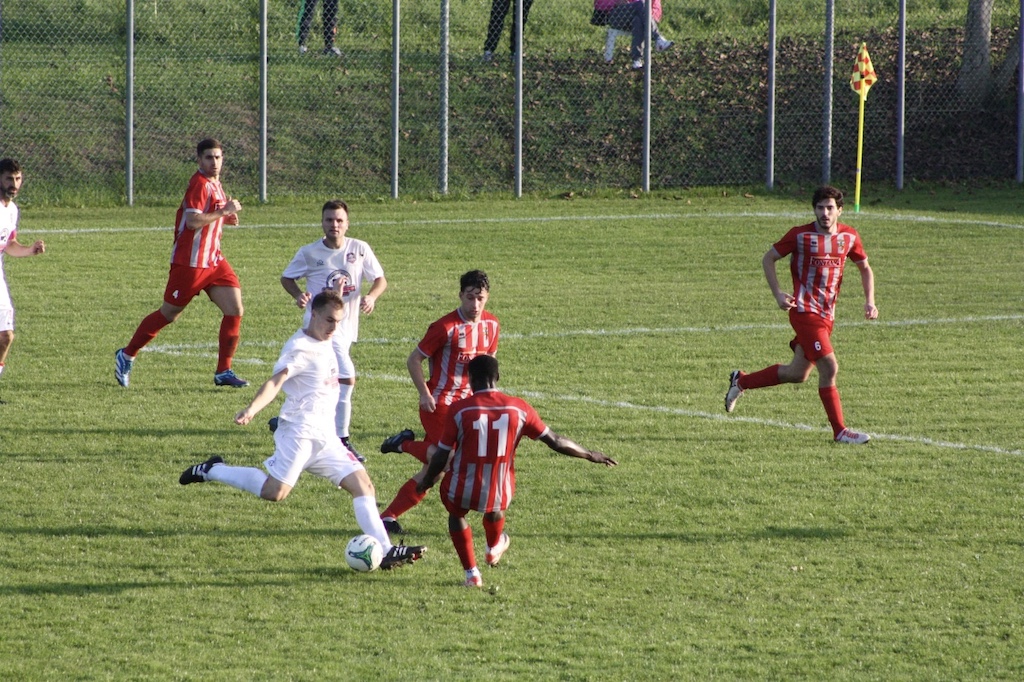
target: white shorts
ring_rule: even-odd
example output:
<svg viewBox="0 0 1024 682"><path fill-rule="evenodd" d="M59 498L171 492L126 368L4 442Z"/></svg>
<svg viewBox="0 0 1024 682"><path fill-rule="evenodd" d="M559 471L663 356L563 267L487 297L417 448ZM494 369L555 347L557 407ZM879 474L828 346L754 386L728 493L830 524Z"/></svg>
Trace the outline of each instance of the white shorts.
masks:
<svg viewBox="0 0 1024 682"><path fill-rule="evenodd" d="M356 377L354 364L350 356L350 351L352 343L351 337L347 334L336 334L332 336L332 343L337 358L339 369L339 377L343 379L351 379Z"/></svg>
<svg viewBox="0 0 1024 682"><path fill-rule="evenodd" d="M283 419L274 435L275 443L275 453L264 462L264 467L272 477L290 486L294 487L303 471L325 478L337 487L349 475L365 468L348 449L343 446L337 436L326 440L304 437L297 434L297 429Z"/></svg>
<svg viewBox="0 0 1024 682"><path fill-rule="evenodd" d="M0 307L0 332L10 331L14 331L14 312L13 308Z"/></svg>

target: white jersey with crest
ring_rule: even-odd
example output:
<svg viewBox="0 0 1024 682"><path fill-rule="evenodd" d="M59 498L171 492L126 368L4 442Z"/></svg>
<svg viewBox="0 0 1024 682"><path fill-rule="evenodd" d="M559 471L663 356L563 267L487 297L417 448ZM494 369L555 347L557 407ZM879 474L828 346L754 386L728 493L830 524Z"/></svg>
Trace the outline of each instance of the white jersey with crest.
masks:
<svg viewBox="0 0 1024 682"><path fill-rule="evenodd" d="M305 279L305 290L314 296L326 289L334 289L339 278L346 280L341 292L345 303L344 318L335 335L344 334L353 342L357 341L359 321L362 281L371 282L384 275L383 269L371 248L366 242L346 237L341 248L333 249L326 246L322 240L301 247L283 272L283 277L291 279ZM311 314L311 307L307 305L304 324L308 325Z"/></svg>
<svg viewBox="0 0 1024 682"><path fill-rule="evenodd" d="M14 201L10 201L6 206L0 201L0 309L12 309L12 305L6 283L3 267L3 254L10 240L15 239L19 218L19 210Z"/></svg>

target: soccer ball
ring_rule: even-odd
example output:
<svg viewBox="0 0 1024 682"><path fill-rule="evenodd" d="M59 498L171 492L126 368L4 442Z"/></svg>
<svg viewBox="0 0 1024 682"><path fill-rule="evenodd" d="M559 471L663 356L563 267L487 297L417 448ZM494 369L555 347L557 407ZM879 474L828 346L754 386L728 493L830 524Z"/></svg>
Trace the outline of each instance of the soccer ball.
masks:
<svg viewBox="0 0 1024 682"><path fill-rule="evenodd" d="M348 564L352 569L361 572L373 571L379 567L382 561L384 552L381 543L372 536L364 534L353 537L346 546L345 557Z"/></svg>

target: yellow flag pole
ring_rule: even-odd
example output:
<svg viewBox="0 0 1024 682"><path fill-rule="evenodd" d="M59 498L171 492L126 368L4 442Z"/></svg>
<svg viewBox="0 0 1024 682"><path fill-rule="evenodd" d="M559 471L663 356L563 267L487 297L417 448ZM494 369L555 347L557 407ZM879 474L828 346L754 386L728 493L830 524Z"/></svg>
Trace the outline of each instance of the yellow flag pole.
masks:
<svg viewBox="0 0 1024 682"><path fill-rule="evenodd" d="M855 196L854 209L855 213L859 213L860 207L861 174L862 164L864 125L864 116L866 96L866 88L861 88L859 92L859 113L857 154L856 163Z"/></svg>

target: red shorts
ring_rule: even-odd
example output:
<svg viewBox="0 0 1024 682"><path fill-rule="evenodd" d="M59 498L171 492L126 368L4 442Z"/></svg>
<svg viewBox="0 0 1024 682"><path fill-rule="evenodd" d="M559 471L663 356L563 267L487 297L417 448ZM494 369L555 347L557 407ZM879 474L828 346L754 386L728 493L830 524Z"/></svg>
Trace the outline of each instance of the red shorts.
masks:
<svg viewBox="0 0 1024 682"><path fill-rule="evenodd" d="M800 346L807 360L814 362L832 353L833 349L830 342L830 338L833 327L833 321L815 314L799 313L791 310L789 314L791 324L797 336L790 342L790 347L795 351L796 345Z"/></svg>
<svg viewBox="0 0 1024 682"><path fill-rule="evenodd" d="M224 260L212 268L195 268L185 265L171 264L167 284L165 289L164 300L168 304L181 307L185 306L202 291L208 291L210 287L220 286L234 288L240 288L239 280L228 262Z"/></svg>
<svg viewBox="0 0 1024 682"><path fill-rule="evenodd" d="M438 404L433 412L427 412L421 408L419 411L420 420L426 434L424 439L426 443L436 445L440 440L443 435L444 429L450 406L445 406ZM409 453L426 465L429 463L425 455L420 457L418 453Z"/></svg>

